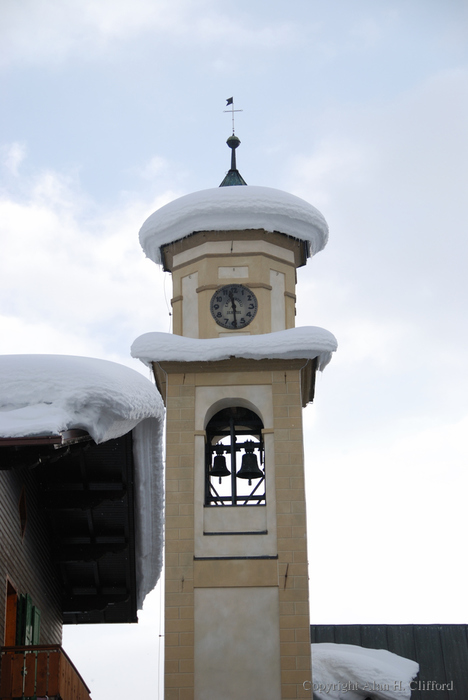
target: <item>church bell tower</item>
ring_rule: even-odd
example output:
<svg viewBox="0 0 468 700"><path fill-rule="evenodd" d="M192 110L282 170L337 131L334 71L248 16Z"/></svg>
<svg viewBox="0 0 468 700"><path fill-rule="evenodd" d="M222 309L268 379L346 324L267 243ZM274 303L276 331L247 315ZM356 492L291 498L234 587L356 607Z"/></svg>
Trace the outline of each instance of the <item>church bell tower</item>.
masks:
<svg viewBox="0 0 468 700"><path fill-rule="evenodd" d="M302 409L313 398L315 373L326 365L337 345L333 335L318 327L295 328L296 269L327 244L328 227L320 212L303 200L282 191L246 185L236 166L236 150L240 142L234 134L227 141L232 153L230 170L219 187L187 195L157 210L143 225L139 236L146 255L173 274L173 334L149 333L135 340L131 353L151 366L167 409L166 460L165 564L165 700L277 700L310 696L311 665Z"/></svg>

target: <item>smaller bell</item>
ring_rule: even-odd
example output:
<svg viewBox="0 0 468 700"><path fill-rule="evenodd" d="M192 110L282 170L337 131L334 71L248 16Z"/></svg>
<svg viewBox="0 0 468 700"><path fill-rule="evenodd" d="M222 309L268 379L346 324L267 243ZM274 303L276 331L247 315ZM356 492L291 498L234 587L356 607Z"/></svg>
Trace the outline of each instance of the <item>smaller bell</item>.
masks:
<svg viewBox="0 0 468 700"><path fill-rule="evenodd" d="M226 465L226 459L224 456L224 448L220 447L216 447L217 454L214 458L213 463L209 471L209 477L219 477L219 482L221 485L221 478L229 475L230 473Z"/></svg>
<svg viewBox="0 0 468 700"><path fill-rule="evenodd" d="M248 479L250 486L253 479L263 478L264 474L258 466L257 456L254 453L255 443L251 441L248 441L244 443L245 449L245 453L242 458L241 468L237 474L238 478Z"/></svg>

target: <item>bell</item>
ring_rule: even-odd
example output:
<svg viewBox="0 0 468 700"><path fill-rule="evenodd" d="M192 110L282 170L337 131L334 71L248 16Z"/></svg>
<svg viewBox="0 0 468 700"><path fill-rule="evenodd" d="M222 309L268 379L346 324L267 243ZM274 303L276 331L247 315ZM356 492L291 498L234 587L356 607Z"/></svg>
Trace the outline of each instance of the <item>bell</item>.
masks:
<svg viewBox="0 0 468 700"><path fill-rule="evenodd" d="M223 454L224 449L218 446L216 449L217 454L214 458L213 463L210 469L209 474L210 477L219 477L219 483L221 483L221 478L229 475L230 473L226 465L226 459Z"/></svg>
<svg viewBox="0 0 468 700"><path fill-rule="evenodd" d="M241 468L236 476L239 478L248 479L250 486L252 479L261 479L264 475L258 466L257 457L254 453L255 443L248 441L245 444L245 453L242 458Z"/></svg>

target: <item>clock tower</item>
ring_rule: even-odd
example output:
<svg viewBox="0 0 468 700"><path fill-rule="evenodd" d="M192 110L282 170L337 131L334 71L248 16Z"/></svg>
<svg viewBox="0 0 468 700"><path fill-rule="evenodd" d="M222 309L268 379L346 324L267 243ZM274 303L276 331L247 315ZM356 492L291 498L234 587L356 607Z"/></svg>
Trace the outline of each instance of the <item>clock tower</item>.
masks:
<svg viewBox="0 0 468 700"><path fill-rule="evenodd" d="M139 236L146 255L173 274L173 334L149 333L135 340L131 353L151 366L167 409L165 547L165 700L274 700L311 696L309 609L302 419L302 407L313 399L315 373L326 365L337 345L333 335L320 328L295 328L296 269L326 245L328 230L322 215L304 200L278 190L246 185L236 166L236 149L241 141L233 134L227 142L232 151L231 167L220 187L187 195L157 210L143 225Z"/></svg>

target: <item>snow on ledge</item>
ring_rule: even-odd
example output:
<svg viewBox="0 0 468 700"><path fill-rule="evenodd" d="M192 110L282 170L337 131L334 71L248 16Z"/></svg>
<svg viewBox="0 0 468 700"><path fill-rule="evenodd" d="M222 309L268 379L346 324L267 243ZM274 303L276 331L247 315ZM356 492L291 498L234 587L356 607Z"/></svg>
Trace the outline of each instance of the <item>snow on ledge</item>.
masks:
<svg viewBox="0 0 468 700"><path fill-rule="evenodd" d="M353 645L328 643L312 644L312 674L313 680L310 685L317 700L362 700L370 697L376 700L410 700L412 682L419 670L418 663L383 649L371 649Z"/></svg>
<svg viewBox="0 0 468 700"><path fill-rule="evenodd" d="M8 355L0 357L0 436L9 437L56 434L72 428L87 430L97 444L126 434L145 418L156 418L163 421L163 402L155 386L138 372L117 363L85 357L50 355Z"/></svg>
<svg viewBox="0 0 468 700"><path fill-rule="evenodd" d="M162 263L160 251L161 247L199 231L225 231L262 229L269 232L279 232L306 242L309 246L311 256L324 248L328 239L328 226L323 216L317 209L301 198L277 189L255 186L243 186L241 187L220 187L195 192L179 198L165 205L151 215L142 225L139 235L141 244L146 256L158 264Z"/></svg>
<svg viewBox="0 0 468 700"><path fill-rule="evenodd" d="M148 366L154 361L179 361L183 362L202 361L218 361L234 357L258 360L265 359L311 359L318 358L318 369L322 371L331 359L332 354L337 348L337 341L329 331L318 327L300 327L266 334L247 336L234 336L210 339L196 339L159 332L147 333L137 338L132 345L131 352L132 356L138 358Z"/></svg>

